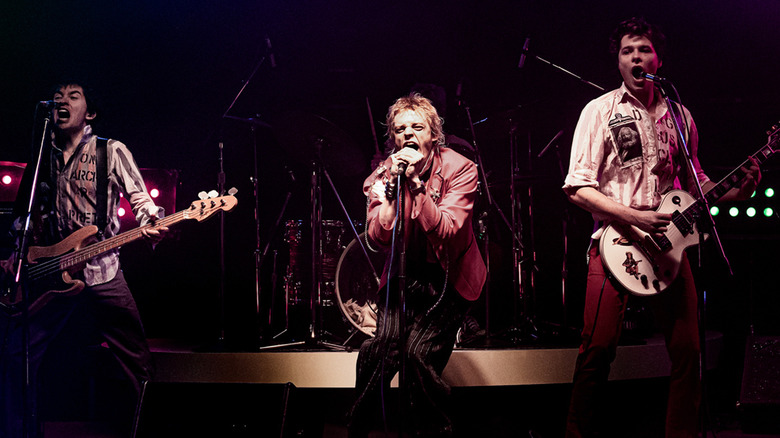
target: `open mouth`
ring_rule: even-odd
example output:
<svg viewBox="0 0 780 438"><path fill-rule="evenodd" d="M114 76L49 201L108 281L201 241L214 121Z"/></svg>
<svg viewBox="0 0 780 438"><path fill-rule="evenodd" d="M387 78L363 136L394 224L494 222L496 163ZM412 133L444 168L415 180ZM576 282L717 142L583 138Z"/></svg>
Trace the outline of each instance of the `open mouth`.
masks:
<svg viewBox="0 0 780 438"><path fill-rule="evenodd" d="M420 148L419 147L416 143L412 142L405 142L403 145L403 147L408 147L416 150Z"/></svg>
<svg viewBox="0 0 780 438"><path fill-rule="evenodd" d="M64 108L59 108L57 111L57 115L59 119L69 119L70 115L70 111Z"/></svg>

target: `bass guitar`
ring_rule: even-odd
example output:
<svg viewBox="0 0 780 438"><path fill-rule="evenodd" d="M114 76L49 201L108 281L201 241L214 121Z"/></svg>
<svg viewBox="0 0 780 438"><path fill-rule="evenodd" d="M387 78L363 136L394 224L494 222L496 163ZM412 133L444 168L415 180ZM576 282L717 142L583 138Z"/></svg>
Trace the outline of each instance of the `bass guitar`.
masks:
<svg viewBox="0 0 780 438"><path fill-rule="evenodd" d="M230 211L237 203L235 196L231 195L195 201L186 209L157 220L153 223L132 229L110 238L86 245L95 239L98 229L95 225L85 226L53 246L31 246L28 250L25 265L22 272L22 280L28 289L27 308L30 315L39 310L56 296L72 296L82 291L86 285L82 281L71 276L80 271L89 260L100 255L141 238L144 229L158 229L162 227L169 227L183 220L193 220L202 221L221 211ZM4 285L0 297L0 306L9 316L14 317L21 315L24 307L23 296L20 284L16 287Z"/></svg>
<svg viewBox="0 0 780 438"><path fill-rule="evenodd" d="M665 194L657 211L661 213L670 213L672 218L667 230L662 236L654 236L635 227L614 221L606 227L600 239L600 251L605 268L624 287L632 294L643 296L653 295L663 292L674 281L678 274L684 250L700 242L699 218L707 214L705 205L712 205L730 190L738 185L745 176L744 168L748 168L753 163L748 159L726 176L713 188L704 195L706 203L682 190L673 190ZM777 151L780 127L774 126L768 133L768 142L752 156L760 165ZM704 232L705 239L709 236Z"/></svg>

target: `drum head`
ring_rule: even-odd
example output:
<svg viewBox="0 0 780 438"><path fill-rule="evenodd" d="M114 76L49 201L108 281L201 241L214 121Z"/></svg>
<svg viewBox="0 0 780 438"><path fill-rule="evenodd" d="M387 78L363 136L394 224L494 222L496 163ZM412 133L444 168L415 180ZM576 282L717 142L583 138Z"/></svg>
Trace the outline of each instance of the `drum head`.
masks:
<svg viewBox="0 0 780 438"><path fill-rule="evenodd" d="M360 237L361 243L354 239L349 243L340 258L336 270L336 283L335 290L338 304L348 321L356 328L373 338L376 327L379 279L387 255L383 252L376 253L365 247L370 260L366 256L360 243L365 246L365 235L361 232Z"/></svg>

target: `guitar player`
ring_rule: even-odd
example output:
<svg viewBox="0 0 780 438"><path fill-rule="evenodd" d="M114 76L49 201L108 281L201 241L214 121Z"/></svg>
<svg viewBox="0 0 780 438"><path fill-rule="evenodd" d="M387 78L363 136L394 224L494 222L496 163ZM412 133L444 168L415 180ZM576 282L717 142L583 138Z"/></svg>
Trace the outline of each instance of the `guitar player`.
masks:
<svg viewBox="0 0 780 438"><path fill-rule="evenodd" d="M652 81L641 75L638 69L653 76L662 64L666 39L659 28L640 18L632 18L619 24L610 37L610 52L617 57L617 66L624 82L620 87L589 102L583 109L574 134L569 169L563 188L570 201L592 213L596 224L588 254L589 262L581 343L576 362L566 428L566 437L587 437L606 431L610 437L619 431L604 430L609 421L603 398L611 363L614 359L629 293L611 281L602 264L598 241L605 226L614 220L631 225L653 235L662 235L670 224L671 214L656 212L663 194L673 189L683 189L695 195L695 182L688 177L671 115L664 100ZM699 336L697 316L697 293L688 259L684 256L678 276L666 291L646 299L663 331L672 365L665 428L667 437L696 437L700 399L699 362ZM697 180L705 193L714 185L702 170L697 157L698 137L696 127L687 109L682 108L685 134ZM730 200L746 199L755 191L761 175L756 161L751 158L744 180L721 199Z"/></svg>
<svg viewBox="0 0 780 438"><path fill-rule="evenodd" d="M121 191L131 204L133 213L142 225L163 216L163 210L155 205L147 191L140 172L128 148L119 141L101 139L93 133L92 126L98 115L94 93L80 82L66 82L54 88L52 111L52 143L44 149L35 206L33 210L33 245L52 245L86 226L97 225L104 239L116 235L120 228L117 210ZM130 436L136 404L144 382L151 378L153 368L150 353L138 309L120 268L118 249L93 258L73 277L84 281L86 288L74 296L55 298L29 316L29 374L33 396L46 392L38 383L39 371L50 347L63 341L65 333L84 333L71 328L85 325L94 332L113 354L132 384L126 401L118 399L113 411L117 412L116 427L120 436ZM42 436L35 403L24 409L24 373L22 319L6 317L0 318L0 332L3 344L0 376L0 435L11 438ZM143 235L150 243L157 244L168 229L162 226L159 230L143 229ZM21 189L17 204L26 210L32 178L28 175L26 188ZM6 274L11 273L15 261L7 260L2 264ZM31 419L24 427L23 418ZM27 397L34 401L41 397Z"/></svg>

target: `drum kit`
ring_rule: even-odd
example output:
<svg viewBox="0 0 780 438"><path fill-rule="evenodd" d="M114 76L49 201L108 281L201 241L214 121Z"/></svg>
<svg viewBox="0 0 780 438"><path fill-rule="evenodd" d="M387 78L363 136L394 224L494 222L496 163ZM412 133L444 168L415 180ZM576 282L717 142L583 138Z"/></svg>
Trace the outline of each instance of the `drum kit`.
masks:
<svg viewBox="0 0 780 438"><path fill-rule="evenodd" d="M287 111L270 124L257 118L240 118L228 114L268 56L273 68L273 58L269 52L260 60L223 115L223 119L237 119L251 127L254 150L254 214L256 225L255 273L257 314L260 321L262 297L271 295L266 327L279 328L278 316L275 321L274 303L277 295L284 294L284 329L271 337L261 336L265 348L304 344L343 349L357 333L372 337L376 323L379 276L387 255L370 250L364 233L359 233L360 223L351 218L330 175L331 170L342 176L357 176L366 171L366 162L360 149L348 134L323 117L305 111ZM535 314L527 305L534 299L534 277L537 267L532 218L534 185L541 181L530 169L520 169L524 146L517 131L518 121L526 118L526 108L519 106L501 114L473 122L468 105L459 96L458 106L465 109L472 141L451 141L451 147L476 163L479 171L479 192L473 220L488 267L488 278L483 295L485 303L485 339L490 339L490 286L491 266L488 224L496 224L510 233L511 246L514 320L508 330L512 341L536 337ZM284 221L284 240L289 256L281 287L277 283L275 254L271 292L261 291L261 269L269 250L271 239L261 249L258 160L257 129L272 129L280 144L296 162L310 169L310 216L308 220L296 219ZM505 214L492 195L475 130L477 124L489 125L510 143L509 214ZM335 308L341 317L339 324L349 327L350 335L337 343L329 343L325 339L329 334L323 325L324 315ZM343 214L343 220L324 220L322 199L323 187L329 187ZM273 344L290 331L291 323L309 326L302 339L293 337L292 342ZM596 88L602 88L530 52L524 47L521 62L527 55ZM292 195L289 191L269 235L277 236ZM377 157L380 153L371 107L366 96L366 103ZM305 309L304 321L293 320L292 309ZM529 166L531 162L531 144L529 135L526 152ZM540 154L539 158L561 136L560 131ZM560 302L565 306L565 279ZM220 291L220 302L224 299L223 284ZM566 257L564 253L564 280L566 272Z"/></svg>
<svg viewBox="0 0 780 438"><path fill-rule="evenodd" d="M280 144L289 151L292 159L310 169L310 220L291 219L284 222L284 241L289 258L279 290L271 290L272 295L283 292L284 328L270 339L279 341L283 335L292 335L292 341L266 345L262 349L303 345L333 349L346 349L349 342L358 333L373 337L373 329L376 325L376 292L385 254L369 251L359 230L361 223L352 219L330 175L331 170L342 176L355 176L363 172L364 164L360 158L360 150L346 133L325 118L301 111L291 111L283 114L273 123ZM323 219L323 188L328 188L338 201L345 220ZM337 337L332 331L340 327L326 327L325 319L330 324L342 324L352 332L344 339L327 339ZM305 333L293 331L290 323L309 326ZM272 316L268 325L274 325Z"/></svg>
<svg viewBox="0 0 780 438"><path fill-rule="evenodd" d="M264 339L262 349L303 345L333 349L348 349L363 338L373 336L376 328L379 278L387 256L384 252L376 252L369 247L360 221L351 218L330 175L331 170L342 176L356 176L365 171L359 149L347 134L325 118L301 111L286 112L272 124L282 147L289 151L293 160L311 169L310 190L310 218L282 220L289 196L276 223L283 237L287 265L281 268L281 281L273 284L269 292L258 291L258 306L261 301L260 292L272 295L267 329L277 332ZM513 305L520 316L509 331L510 341L525 340L535 337L537 331L526 304L532 297L533 266L536 261L532 241L523 236L522 223L527 216L520 217L514 208L507 216L492 199L477 145L462 141L453 147L477 163L480 170L480 198L489 200L476 208L484 211L475 212L474 223L478 237L485 244L484 255L489 258L488 234L484 228L485 218L497 213L498 222L504 222L513 236L514 265L517 269L514 285L516 298ZM323 219L322 193L328 188L338 201L344 220ZM489 281L485 293L485 336L490 338ZM518 175L512 182L530 191L532 182ZM512 171L516 173L519 145L512 143ZM256 260L261 265L267 248Z"/></svg>

